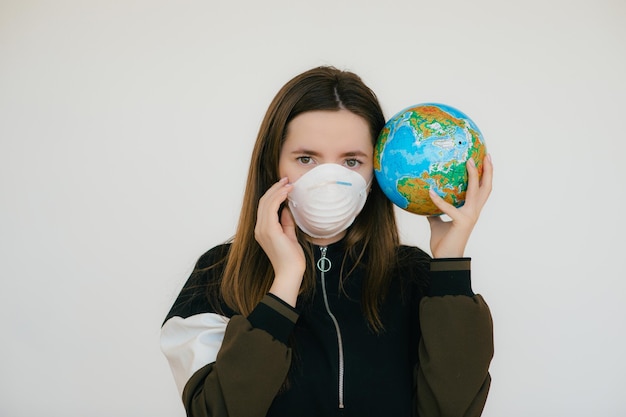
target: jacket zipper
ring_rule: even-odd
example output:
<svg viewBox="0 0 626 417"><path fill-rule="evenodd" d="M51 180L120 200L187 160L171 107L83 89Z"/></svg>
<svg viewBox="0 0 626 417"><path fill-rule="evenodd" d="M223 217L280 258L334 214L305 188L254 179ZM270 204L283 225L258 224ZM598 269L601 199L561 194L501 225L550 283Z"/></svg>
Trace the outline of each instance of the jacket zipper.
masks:
<svg viewBox="0 0 626 417"><path fill-rule="evenodd" d="M337 336L338 350L338 356L339 362L338 366L339 370L338 387L339 408L344 409L344 357L342 336L338 322L331 310L329 305L326 287L325 273L329 271L332 265L330 259L326 258L327 247L321 247L321 256L317 263L317 267L320 271L324 302L327 314L331 319L334 324Z"/></svg>

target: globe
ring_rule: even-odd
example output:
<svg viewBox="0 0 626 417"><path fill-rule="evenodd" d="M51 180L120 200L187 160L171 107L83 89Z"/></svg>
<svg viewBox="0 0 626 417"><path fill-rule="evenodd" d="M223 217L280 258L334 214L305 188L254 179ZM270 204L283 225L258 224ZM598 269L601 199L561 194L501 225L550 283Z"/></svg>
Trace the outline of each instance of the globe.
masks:
<svg viewBox="0 0 626 417"><path fill-rule="evenodd" d="M480 176L482 177L483 159L486 154L486 148L482 133L473 121L459 110L448 105L435 103L425 103L411 106L397 113L387 122L379 135L374 151L374 164L375 176L385 195L397 206L412 213L429 216L443 214L432 202L428 192L431 188L442 198L456 207L460 207L464 204L467 187L467 176L466 161L470 158L474 159Z"/></svg>

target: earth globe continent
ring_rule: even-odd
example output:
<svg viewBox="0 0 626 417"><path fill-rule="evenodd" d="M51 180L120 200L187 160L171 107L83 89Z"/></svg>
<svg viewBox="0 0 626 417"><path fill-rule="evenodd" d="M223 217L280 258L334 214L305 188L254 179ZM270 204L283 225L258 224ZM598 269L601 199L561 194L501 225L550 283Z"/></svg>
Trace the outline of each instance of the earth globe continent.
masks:
<svg viewBox="0 0 626 417"><path fill-rule="evenodd" d="M412 213L429 216L444 214L434 204L429 195L429 189L433 189L442 198L456 207L460 207L464 204L467 187L467 175L466 162L470 157L474 160L481 177L483 169L483 159L486 154L486 148L483 136L476 124L465 114L452 106L436 103L424 103L411 106L399 112L388 121L380 133L374 151L374 169L376 178L385 195L397 206Z"/></svg>

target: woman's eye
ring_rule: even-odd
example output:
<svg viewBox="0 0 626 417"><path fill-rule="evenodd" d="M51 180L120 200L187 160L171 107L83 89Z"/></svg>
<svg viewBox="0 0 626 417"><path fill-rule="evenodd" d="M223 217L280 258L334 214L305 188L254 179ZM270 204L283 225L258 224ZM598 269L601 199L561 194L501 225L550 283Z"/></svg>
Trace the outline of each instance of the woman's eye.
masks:
<svg viewBox="0 0 626 417"><path fill-rule="evenodd" d="M309 156L301 156L297 158L298 161L303 164L306 165L310 164L312 162L312 158Z"/></svg>
<svg viewBox="0 0 626 417"><path fill-rule="evenodd" d="M359 160L355 159L349 159L345 161L346 166L350 168L354 168L358 167L361 163Z"/></svg>

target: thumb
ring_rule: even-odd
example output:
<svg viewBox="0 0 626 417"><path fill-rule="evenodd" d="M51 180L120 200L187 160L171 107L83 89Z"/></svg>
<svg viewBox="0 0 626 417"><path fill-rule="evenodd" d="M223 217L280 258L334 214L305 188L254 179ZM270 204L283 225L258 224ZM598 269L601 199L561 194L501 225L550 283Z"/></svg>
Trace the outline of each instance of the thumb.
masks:
<svg viewBox="0 0 626 417"><path fill-rule="evenodd" d="M296 225L292 214L288 206L284 206L281 211L280 220L283 230L287 235L291 237L295 237L295 229Z"/></svg>
<svg viewBox="0 0 626 417"><path fill-rule="evenodd" d="M431 227L436 225L442 223L443 221L440 215L431 215L433 216L428 216L427 219Z"/></svg>

